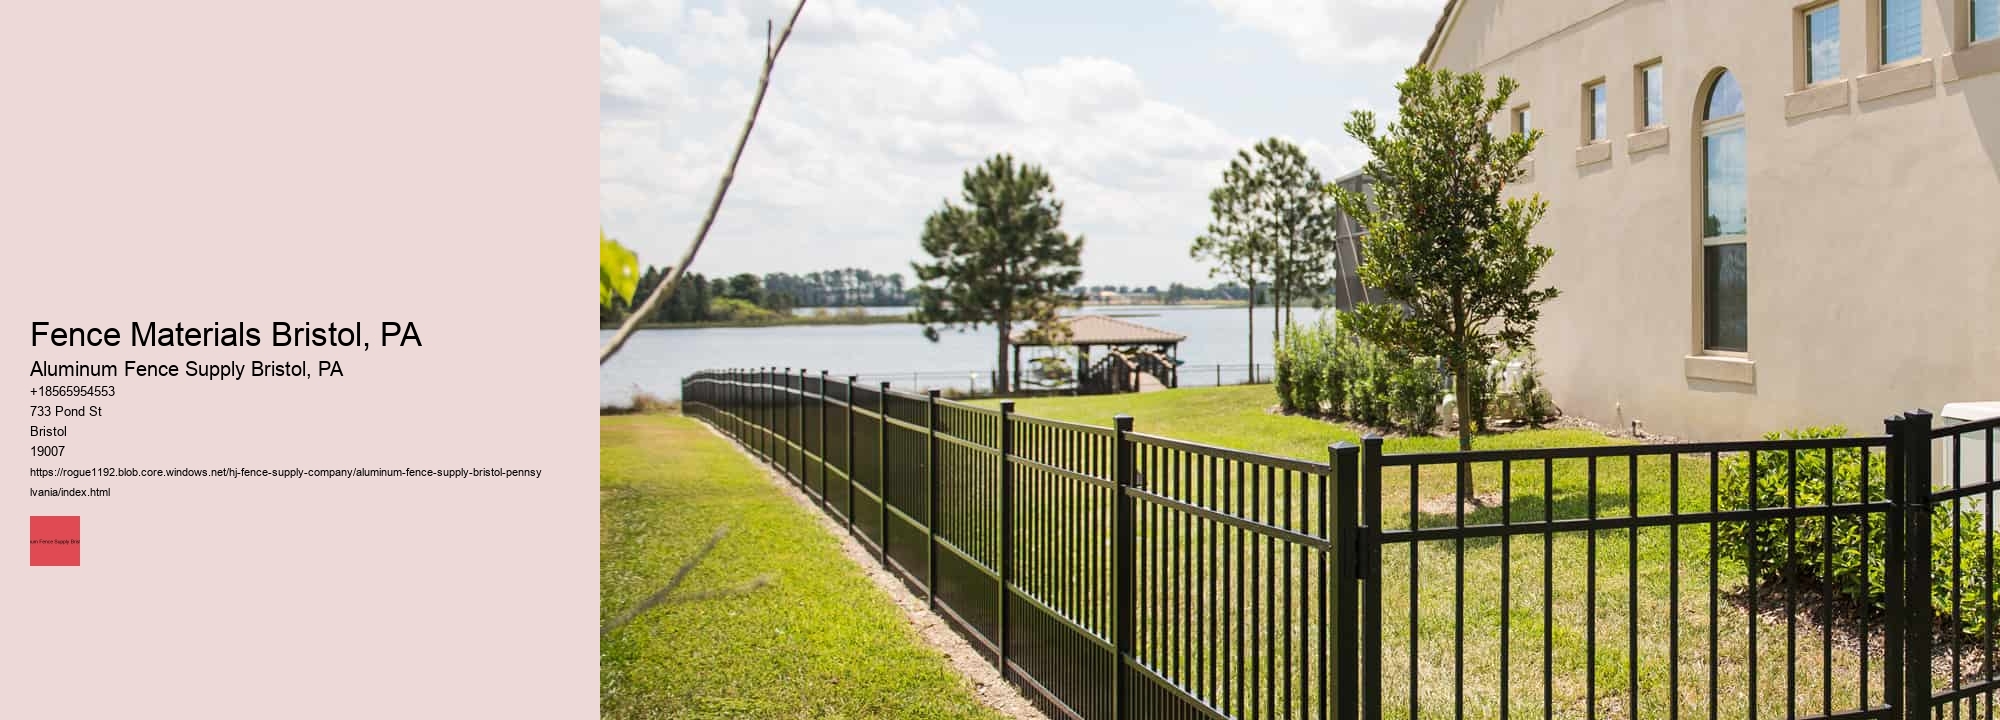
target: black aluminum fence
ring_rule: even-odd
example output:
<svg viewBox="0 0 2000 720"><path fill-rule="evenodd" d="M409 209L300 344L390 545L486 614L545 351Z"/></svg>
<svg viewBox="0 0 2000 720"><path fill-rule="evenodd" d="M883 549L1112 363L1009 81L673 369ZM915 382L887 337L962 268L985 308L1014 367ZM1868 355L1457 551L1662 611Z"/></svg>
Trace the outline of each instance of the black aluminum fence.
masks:
<svg viewBox="0 0 2000 720"><path fill-rule="evenodd" d="M1922 411L1889 420L1886 435L1388 455L1380 438L1330 446L1326 463L1262 455L1135 432L1128 416L1106 428L1021 416L1009 401L989 409L798 370L700 372L683 383L684 408L781 468L1054 718L1659 717L1989 718L2000 681L1994 650L1993 531L1986 512L2000 490L1993 459L1998 420L1936 428ZM1473 500L1454 500L1460 477L1471 480Z"/></svg>

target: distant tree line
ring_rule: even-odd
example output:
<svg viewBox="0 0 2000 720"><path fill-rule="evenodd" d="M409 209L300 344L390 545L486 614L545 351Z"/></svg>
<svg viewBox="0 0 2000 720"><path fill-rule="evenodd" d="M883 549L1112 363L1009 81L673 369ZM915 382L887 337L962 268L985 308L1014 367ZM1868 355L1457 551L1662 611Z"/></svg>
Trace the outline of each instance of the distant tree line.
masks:
<svg viewBox="0 0 2000 720"><path fill-rule="evenodd" d="M1249 289L1240 283L1224 282L1208 287L1192 286L1176 282L1169 285L1163 290L1160 286L1102 285L1080 286L1078 290L1087 300L1109 291L1122 295L1153 295L1162 303L1171 305L1192 302L1242 302L1249 298ZM1259 287L1257 291L1259 303L1269 302L1271 295L1270 287Z"/></svg>
<svg viewBox="0 0 2000 720"><path fill-rule="evenodd" d="M861 268L845 268L795 275L784 273L771 273L763 276L764 292L774 300L788 303L790 307L902 306L914 304L911 291L905 287L903 274L897 273L878 274Z"/></svg>
<svg viewBox="0 0 2000 720"><path fill-rule="evenodd" d="M864 269L848 268L796 275L785 273L752 274L747 272L715 279L690 272L644 323L682 323L757 320L788 313L795 307L905 306L914 302L900 273L877 274ZM621 322L631 310L631 301L617 297L600 306L600 322L605 324ZM664 268L648 267L639 279L634 297L645 297L669 275Z"/></svg>

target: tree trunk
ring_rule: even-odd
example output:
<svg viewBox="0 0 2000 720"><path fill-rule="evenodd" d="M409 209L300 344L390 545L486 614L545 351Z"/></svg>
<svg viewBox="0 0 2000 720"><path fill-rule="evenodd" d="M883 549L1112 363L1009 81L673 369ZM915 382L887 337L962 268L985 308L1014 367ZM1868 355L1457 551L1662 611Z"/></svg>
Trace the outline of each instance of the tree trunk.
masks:
<svg viewBox="0 0 2000 720"><path fill-rule="evenodd" d="M1274 353L1282 346L1283 336L1283 326L1281 320L1281 310L1283 303L1283 289L1279 278L1275 277L1271 286L1272 291L1273 333L1273 349Z"/></svg>
<svg viewBox="0 0 2000 720"><path fill-rule="evenodd" d="M1463 452L1472 450L1472 417L1470 406L1473 401L1471 396L1472 382L1469 373L1469 363L1462 359L1454 359L1453 366L1455 393L1455 408L1458 424L1459 450ZM1458 496L1461 500L1470 500L1473 496L1473 488L1468 464L1460 464L1457 480Z"/></svg>
<svg viewBox="0 0 2000 720"><path fill-rule="evenodd" d="M1247 313L1247 341L1248 367L1253 384L1255 379L1254 324L1256 292L1257 284L1253 277L1247 281L1249 286Z"/></svg>
<svg viewBox="0 0 2000 720"><path fill-rule="evenodd" d="M996 394L1004 394L1009 392L1009 357L1011 322L1004 316L996 325L998 332L997 357L997 365L998 371L994 380Z"/></svg>

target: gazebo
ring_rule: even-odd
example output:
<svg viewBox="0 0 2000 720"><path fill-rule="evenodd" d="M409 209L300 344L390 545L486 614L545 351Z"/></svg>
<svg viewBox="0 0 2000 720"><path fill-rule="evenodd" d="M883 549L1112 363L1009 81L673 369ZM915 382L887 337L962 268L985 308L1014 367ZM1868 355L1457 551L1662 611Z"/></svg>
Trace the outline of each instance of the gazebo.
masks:
<svg viewBox="0 0 2000 720"><path fill-rule="evenodd" d="M1077 390L1081 393L1113 393L1177 387L1177 347L1187 336L1101 315L1081 315L1061 319L1067 324L1070 336L1064 344L1077 348ZM1021 347L1049 347L1050 343L1033 340L1026 329L1014 331L1009 341L1013 348L1014 386L1019 388L1021 380ZM1143 348L1131 358L1113 351L1092 366L1090 358L1091 349L1098 346Z"/></svg>

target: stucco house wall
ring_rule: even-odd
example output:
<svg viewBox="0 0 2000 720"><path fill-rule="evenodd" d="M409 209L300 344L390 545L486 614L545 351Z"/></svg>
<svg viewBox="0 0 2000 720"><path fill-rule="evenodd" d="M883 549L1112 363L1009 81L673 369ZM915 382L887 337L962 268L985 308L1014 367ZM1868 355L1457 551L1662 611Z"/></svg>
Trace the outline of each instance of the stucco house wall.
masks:
<svg viewBox="0 0 2000 720"><path fill-rule="evenodd" d="M1556 250L1543 278L1563 291L1547 308L1536 341L1549 385L1565 411L1609 423L1642 419L1647 429L1698 440L1747 438L1769 430L1838 422L1860 432L1880 432L1882 417L1899 410L2000 397L2000 40L1965 48L1961 0L1925 0L1922 59L1883 71L1873 66L1876 1L1842 0L1841 80L1802 92L1799 4L1783 0L1458 0L1423 61L1437 67L1515 77L1543 139L1533 154L1533 175L1513 192L1541 194L1551 209L1533 239ZM1700 128L1708 81L1725 68L1736 76L1744 94L1747 153L1749 347L1746 358L1708 357L1701 336ZM1663 63L1665 127L1640 136L1638 64L1656 59ZM1609 146L1586 147L1584 85L1602 77L1608 89ZM1501 117L1495 131L1510 132L1511 117Z"/></svg>

